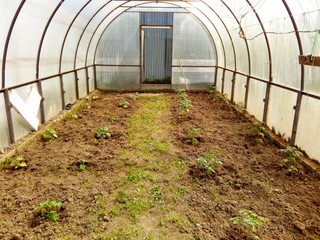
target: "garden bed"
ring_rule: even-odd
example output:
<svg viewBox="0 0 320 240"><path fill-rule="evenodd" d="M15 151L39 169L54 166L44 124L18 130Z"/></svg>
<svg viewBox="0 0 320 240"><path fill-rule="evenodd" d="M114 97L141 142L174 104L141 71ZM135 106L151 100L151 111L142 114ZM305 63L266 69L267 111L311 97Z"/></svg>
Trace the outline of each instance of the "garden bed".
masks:
<svg viewBox="0 0 320 240"><path fill-rule="evenodd" d="M263 126L253 124L235 110L216 94L202 93L188 93L182 98L176 93L110 93L98 92L71 110L63 119L49 127L57 134L49 136L46 142L40 135L4 163L0 172L1 187L0 192L0 239L132 239L150 240L155 239L255 239L301 239L318 240L320 235L320 180L297 161L283 160L287 157L265 136ZM52 206L40 206L48 200Z"/></svg>

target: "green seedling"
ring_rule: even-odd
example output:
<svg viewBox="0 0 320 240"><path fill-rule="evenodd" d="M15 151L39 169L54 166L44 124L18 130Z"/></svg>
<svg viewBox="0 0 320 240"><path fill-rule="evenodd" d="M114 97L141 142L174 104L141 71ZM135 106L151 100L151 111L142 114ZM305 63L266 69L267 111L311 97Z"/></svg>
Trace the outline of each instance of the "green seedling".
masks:
<svg viewBox="0 0 320 240"><path fill-rule="evenodd" d="M126 108L130 107L129 106L129 102L128 102L125 100L121 100L119 103L119 107Z"/></svg>
<svg viewBox="0 0 320 240"><path fill-rule="evenodd" d="M86 160L82 160L80 163L79 168L82 172L83 171L87 168L88 164L88 161Z"/></svg>
<svg viewBox="0 0 320 240"><path fill-rule="evenodd" d="M265 129L263 125L264 124L258 121L257 121L253 123L251 127L251 131L256 135L256 141L258 144L262 144L265 137Z"/></svg>
<svg viewBox="0 0 320 240"><path fill-rule="evenodd" d="M199 128L193 128L188 130L187 129L187 133L186 131L188 137L186 141L187 144L196 145L198 144L197 134L203 130Z"/></svg>
<svg viewBox="0 0 320 240"><path fill-rule="evenodd" d="M9 157L4 160L4 161L0 163L0 168L5 168L14 169L23 168L27 167L27 165L23 158L19 156L18 156L15 158Z"/></svg>
<svg viewBox="0 0 320 240"><path fill-rule="evenodd" d="M108 127L104 126L106 127L103 127L97 130L96 133L96 138L99 139L107 139L111 138L111 133L110 135Z"/></svg>
<svg viewBox="0 0 320 240"><path fill-rule="evenodd" d="M162 191L160 187L153 187L150 191L151 198L153 202L157 202L161 200L162 198Z"/></svg>
<svg viewBox="0 0 320 240"><path fill-rule="evenodd" d="M46 200L38 205L35 209L35 210L39 211L40 215L45 218L49 219L50 221L55 222L59 219L60 216L59 211L61 211L62 202L55 200Z"/></svg>
<svg viewBox="0 0 320 240"><path fill-rule="evenodd" d="M236 217L230 219L230 220L233 224L238 225L244 230L249 238L258 240L259 238L255 233L262 229L265 223L269 221L267 218L262 217L255 213L249 210L243 209L239 211L240 215Z"/></svg>
<svg viewBox="0 0 320 240"><path fill-rule="evenodd" d="M208 84L208 92L212 95L214 95L216 92L216 86L215 86L212 84Z"/></svg>
<svg viewBox="0 0 320 240"><path fill-rule="evenodd" d="M291 162L291 163L300 161L303 156L303 153L298 150L297 148L290 146L287 147L283 149L282 149L278 151L286 156L286 158L282 161L287 162Z"/></svg>
<svg viewBox="0 0 320 240"><path fill-rule="evenodd" d="M205 171L207 175L213 174L217 173L215 171L215 165L217 166L221 166L222 164L222 162L218 160L217 159L216 155L213 153L204 153L202 156L196 159L196 166L198 169L205 170Z"/></svg>
<svg viewBox="0 0 320 240"><path fill-rule="evenodd" d="M46 129L42 135L42 137L45 141L49 141L53 139L57 139L58 137L58 136L56 132L53 128L48 128L50 129Z"/></svg>
<svg viewBox="0 0 320 240"><path fill-rule="evenodd" d="M95 101L100 99L101 98L97 95L93 95L92 97L92 101L93 99Z"/></svg>
<svg viewBox="0 0 320 240"><path fill-rule="evenodd" d="M178 88L176 91L178 94L180 103L179 101L179 107L181 111L182 114L189 114L190 111L192 107L190 100L187 97L187 95L184 89L182 89Z"/></svg>

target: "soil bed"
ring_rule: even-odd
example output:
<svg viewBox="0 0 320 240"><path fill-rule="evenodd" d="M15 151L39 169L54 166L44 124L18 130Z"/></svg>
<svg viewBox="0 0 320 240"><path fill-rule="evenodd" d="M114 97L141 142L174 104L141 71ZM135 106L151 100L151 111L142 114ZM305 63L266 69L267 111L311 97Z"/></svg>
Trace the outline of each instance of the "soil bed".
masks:
<svg viewBox="0 0 320 240"><path fill-rule="evenodd" d="M186 93L192 106L189 113L180 107L180 101L177 93L99 93L85 101L77 108L72 108L63 120L53 124L52 128L56 131L58 138L46 141L39 137L18 152L13 158L20 157L26 165L15 168L4 166L0 171L0 239L16 240L29 239L137 239L141 240L184 239L272 239L297 239L320 240L320 180L297 162L288 164L283 161L285 157L270 140L252 131L252 123L238 113L217 95L212 96L208 93ZM233 223L230 219L240 217L240 210L247 210L269 220L254 232ZM46 218L35 206L47 200L61 201L62 206L56 208L59 218L55 223ZM204 170L197 165L197 160L207 152L223 164L211 165L214 171ZM97 130L107 126L111 135L110 139L96 139Z"/></svg>

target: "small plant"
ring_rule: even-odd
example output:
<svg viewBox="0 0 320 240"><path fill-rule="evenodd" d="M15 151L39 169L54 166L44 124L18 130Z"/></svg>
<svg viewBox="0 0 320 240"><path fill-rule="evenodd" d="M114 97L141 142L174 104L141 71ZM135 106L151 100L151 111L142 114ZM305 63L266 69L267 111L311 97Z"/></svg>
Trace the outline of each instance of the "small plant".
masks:
<svg viewBox="0 0 320 240"><path fill-rule="evenodd" d="M295 162L300 161L303 156L302 152L300 152L297 148L290 146L287 147L283 149L282 149L278 151L286 156L286 158L282 161L287 162L291 162L291 163Z"/></svg>
<svg viewBox="0 0 320 240"><path fill-rule="evenodd" d="M71 119L75 119L74 120L78 119L78 115L74 113L74 114L71 115Z"/></svg>
<svg viewBox="0 0 320 240"><path fill-rule="evenodd" d="M251 127L251 131L256 135L256 141L258 144L262 144L265 137L265 129L263 125L264 124L258 121L257 121L253 123Z"/></svg>
<svg viewBox="0 0 320 240"><path fill-rule="evenodd" d="M100 99L101 98L97 95L93 95L92 97L92 101L93 99L95 101Z"/></svg>
<svg viewBox="0 0 320 240"><path fill-rule="evenodd" d="M188 137L186 141L187 144L196 145L197 145L199 140L198 139L197 134L203 130L199 128L193 128L188 130L187 129L187 133L186 131Z"/></svg>
<svg viewBox="0 0 320 240"><path fill-rule="evenodd" d="M246 233L249 238L255 239L259 239L259 238L255 233L263 228L264 224L269 221L267 218L262 217L255 213L249 210L243 209L239 211L240 214L241 215L230 219L231 222L236 225L240 225L240 226Z"/></svg>
<svg viewBox="0 0 320 240"><path fill-rule="evenodd" d="M162 192L160 187L154 187L150 190L150 194L153 202L157 202L161 200L162 198Z"/></svg>
<svg viewBox="0 0 320 240"><path fill-rule="evenodd" d="M215 86L212 84L208 84L208 92L212 95L214 95L216 92L216 86Z"/></svg>
<svg viewBox="0 0 320 240"><path fill-rule="evenodd" d="M45 141L49 141L53 139L57 139L58 137L57 133L56 132L53 128L48 128L50 129L45 130L43 134L42 133L42 137Z"/></svg>
<svg viewBox="0 0 320 240"><path fill-rule="evenodd" d="M19 156L18 156L15 158L9 157L4 160L4 161L0 163L0 168L5 168L14 169L23 168L27 167L27 165L23 158Z"/></svg>
<svg viewBox="0 0 320 240"><path fill-rule="evenodd" d="M99 139L107 139L111 138L111 133L110 135L108 127L105 126L101 128L96 131L96 138Z"/></svg>
<svg viewBox="0 0 320 240"><path fill-rule="evenodd" d="M119 107L126 108L130 107L129 106L129 102L128 102L125 100L121 100L119 103Z"/></svg>
<svg viewBox="0 0 320 240"><path fill-rule="evenodd" d="M215 173L215 169L214 165L221 166L222 164L222 162L218 160L217 159L216 155L213 153L204 153L202 156L196 159L196 167L199 169L205 170L205 171L207 175L213 174Z"/></svg>
<svg viewBox="0 0 320 240"><path fill-rule="evenodd" d="M79 168L82 172L83 171L87 168L88 164L88 161L86 160L82 160L80 163Z"/></svg>
<svg viewBox="0 0 320 240"><path fill-rule="evenodd" d="M46 200L38 205L35 209L35 210L39 211L39 212L41 216L46 218L53 222L55 222L59 219L60 215L59 216L59 211L61 211L62 202L55 200Z"/></svg>
<svg viewBox="0 0 320 240"><path fill-rule="evenodd" d="M190 111L192 107L190 100L187 97L187 95L184 89L182 89L178 88L176 91L178 94L180 100L179 105L180 110L182 114L189 114Z"/></svg>

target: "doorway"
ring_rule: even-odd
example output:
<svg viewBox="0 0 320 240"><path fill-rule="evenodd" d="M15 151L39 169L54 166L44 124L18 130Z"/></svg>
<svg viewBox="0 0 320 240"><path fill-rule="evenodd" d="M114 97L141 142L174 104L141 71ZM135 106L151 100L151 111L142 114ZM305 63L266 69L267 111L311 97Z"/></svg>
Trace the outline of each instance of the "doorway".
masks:
<svg viewBox="0 0 320 240"><path fill-rule="evenodd" d="M171 84L172 68L172 41L173 35L172 20L172 16L167 13L166 14L152 13L148 13L148 16L144 15L142 19L141 26L141 61L140 59L141 67L141 84Z"/></svg>

